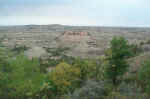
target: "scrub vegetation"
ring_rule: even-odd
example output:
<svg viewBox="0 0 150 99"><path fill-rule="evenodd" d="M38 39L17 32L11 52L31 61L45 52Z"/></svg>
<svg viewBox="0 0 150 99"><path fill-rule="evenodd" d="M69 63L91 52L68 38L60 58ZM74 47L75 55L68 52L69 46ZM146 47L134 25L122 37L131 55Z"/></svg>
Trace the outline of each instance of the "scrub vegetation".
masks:
<svg viewBox="0 0 150 99"><path fill-rule="evenodd" d="M23 46L23 47L10 50L4 47L0 47L0 99L150 99L150 66L150 58L148 57L144 60L139 62L136 61L139 56L143 54L139 46L142 45L130 44L125 38L121 37L115 37L110 41L110 47L106 49L104 55L99 57L95 59L87 58L73 57L62 54L64 50L58 49L54 51L49 49L50 52L54 52L52 56L46 59L38 58L29 58L23 54L27 48ZM60 55L61 53L61 57L57 58L51 58ZM136 67L136 71L131 69ZM134 61L135 63L133 67Z"/></svg>

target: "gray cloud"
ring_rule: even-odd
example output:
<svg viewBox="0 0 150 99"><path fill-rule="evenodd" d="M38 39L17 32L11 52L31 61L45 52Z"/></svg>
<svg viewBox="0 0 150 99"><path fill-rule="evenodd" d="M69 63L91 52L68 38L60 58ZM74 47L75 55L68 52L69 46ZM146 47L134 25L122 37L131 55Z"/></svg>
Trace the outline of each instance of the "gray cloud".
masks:
<svg viewBox="0 0 150 99"><path fill-rule="evenodd" d="M150 8L148 4L149 0L60 0L38 0L33 2L33 0L7 0L5 1L0 1L0 21L2 25L9 25L18 24L16 25L23 24L58 24L79 25L97 25L122 26L146 26L150 25L150 18L149 20L150 15L149 12Z"/></svg>

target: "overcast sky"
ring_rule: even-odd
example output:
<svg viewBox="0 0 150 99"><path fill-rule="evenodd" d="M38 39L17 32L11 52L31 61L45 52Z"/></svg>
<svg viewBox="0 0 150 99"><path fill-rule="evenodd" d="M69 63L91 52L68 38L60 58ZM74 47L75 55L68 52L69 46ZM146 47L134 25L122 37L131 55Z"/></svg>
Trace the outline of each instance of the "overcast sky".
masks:
<svg viewBox="0 0 150 99"><path fill-rule="evenodd" d="M0 0L0 25L16 25L37 24L55 24L74 25L91 25L102 26L150 26L150 0Z"/></svg>

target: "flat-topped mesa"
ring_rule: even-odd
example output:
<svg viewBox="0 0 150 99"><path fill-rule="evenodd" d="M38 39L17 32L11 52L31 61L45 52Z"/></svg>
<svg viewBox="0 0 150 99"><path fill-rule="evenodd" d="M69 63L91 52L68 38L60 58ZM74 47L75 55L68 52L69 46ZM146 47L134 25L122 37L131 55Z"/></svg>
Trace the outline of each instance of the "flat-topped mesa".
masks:
<svg viewBox="0 0 150 99"><path fill-rule="evenodd" d="M72 31L67 31L63 33L63 37L65 41L79 42L79 41L87 39L90 39L90 36L88 32L84 32Z"/></svg>
<svg viewBox="0 0 150 99"><path fill-rule="evenodd" d="M88 32L84 32L72 31L68 31L64 32L64 35L68 35L69 37L69 35L72 36L89 36L89 33Z"/></svg>

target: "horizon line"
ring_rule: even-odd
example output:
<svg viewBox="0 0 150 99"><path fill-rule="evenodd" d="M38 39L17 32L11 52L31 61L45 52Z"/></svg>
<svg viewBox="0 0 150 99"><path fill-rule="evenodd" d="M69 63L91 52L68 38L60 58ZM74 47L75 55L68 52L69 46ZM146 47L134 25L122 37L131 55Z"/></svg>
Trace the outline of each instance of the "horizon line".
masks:
<svg viewBox="0 0 150 99"><path fill-rule="evenodd" d="M62 24L18 24L14 25L16 24L12 25L4 25L0 24L0 28L1 27L5 26L3 27L17 26L29 26L36 25L34 26L39 26L43 25L41 26L50 25L56 25L65 26L69 26L82 27L112 27L116 28L114 27L118 28L116 27L125 28L150 28L150 25L146 25L148 26L144 25L143 26L141 25L142 26L137 25L133 25L129 26L131 25L126 26L124 25L125 26L121 25L120 26L118 25L76 25Z"/></svg>

